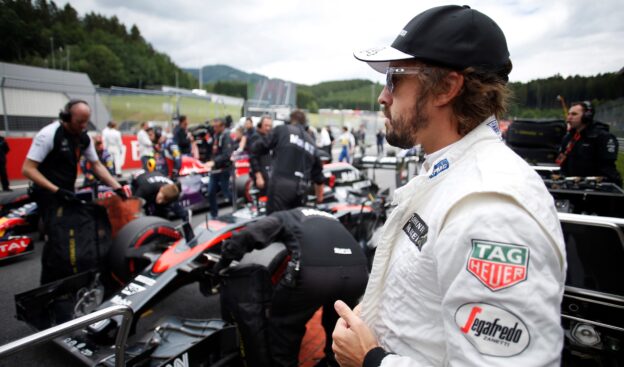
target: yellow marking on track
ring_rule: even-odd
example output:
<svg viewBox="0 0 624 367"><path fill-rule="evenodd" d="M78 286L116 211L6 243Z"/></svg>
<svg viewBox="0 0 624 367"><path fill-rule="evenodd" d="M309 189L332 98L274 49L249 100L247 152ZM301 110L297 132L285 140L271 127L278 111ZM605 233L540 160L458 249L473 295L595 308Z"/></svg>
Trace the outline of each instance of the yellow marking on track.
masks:
<svg viewBox="0 0 624 367"><path fill-rule="evenodd" d="M150 309L148 310L141 315L140 318L143 318L148 316L152 314L154 312L152 311L154 310Z"/></svg>

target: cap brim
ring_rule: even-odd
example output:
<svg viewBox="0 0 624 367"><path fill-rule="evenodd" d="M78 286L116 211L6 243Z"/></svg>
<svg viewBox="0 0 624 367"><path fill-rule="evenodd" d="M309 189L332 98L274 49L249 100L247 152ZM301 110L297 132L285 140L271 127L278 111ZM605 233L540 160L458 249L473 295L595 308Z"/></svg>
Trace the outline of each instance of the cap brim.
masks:
<svg viewBox="0 0 624 367"><path fill-rule="evenodd" d="M354 51L354 57L358 60L366 62L375 70L381 73L385 73L388 66L391 61L410 59L414 58L414 56L407 54L389 46L384 47L372 48L359 51Z"/></svg>

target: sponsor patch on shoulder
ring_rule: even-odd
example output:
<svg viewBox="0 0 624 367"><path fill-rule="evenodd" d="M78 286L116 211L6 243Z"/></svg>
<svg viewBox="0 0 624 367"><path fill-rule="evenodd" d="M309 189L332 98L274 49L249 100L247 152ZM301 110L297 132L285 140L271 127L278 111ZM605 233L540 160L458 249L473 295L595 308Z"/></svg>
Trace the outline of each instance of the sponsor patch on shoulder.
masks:
<svg viewBox="0 0 624 367"><path fill-rule="evenodd" d="M427 239L428 227L426 223L415 212L410 219L406 223L403 227L403 230L408 237L412 243L414 243L420 251Z"/></svg>
<svg viewBox="0 0 624 367"><path fill-rule="evenodd" d="M501 140L502 138L502 133L501 133L498 121L495 119L486 123Z"/></svg>
<svg viewBox="0 0 624 367"><path fill-rule="evenodd" d="M433 170L430 176L429 177L430 179L435 177L437 176L444 171L448 169L450 165L447 159L443 159L434 165Z"/></svg>
<svg viewBox="0 0 624 367"><path fill-rule="evenodd" d="M455 321L460 331L479 353L486 355L500 357L509 357L517 355L521 353L526 349L530 342L530 336L529 331L525 323L517 316L504 308L485 303L466 303L458 308L455 314Z"/></svg>
<svg viewBox="0 0 624 367"><path fill-rule="evenodd" d="M513 286L527 279L527 273L530 254L529 248L525 246L501 243L483 240L472 240L472 249L467 264L467 270L492 291L496 291Z"/></svg>

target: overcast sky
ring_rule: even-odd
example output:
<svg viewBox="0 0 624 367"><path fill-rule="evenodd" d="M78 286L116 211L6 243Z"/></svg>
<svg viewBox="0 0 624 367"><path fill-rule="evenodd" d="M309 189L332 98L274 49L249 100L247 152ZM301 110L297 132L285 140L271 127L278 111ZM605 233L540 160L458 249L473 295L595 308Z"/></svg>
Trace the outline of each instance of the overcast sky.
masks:
<svg viewBox="0 0 624 367"><path fill-rule="evenodd" d="M178 66L196 68L202 65L224 64L246 71L305 84L313 84L324 81L360 78L381 81L382 76L352 57L352 50L389 45L409 20L418 13L433 6L452 4L445 1L421 0L222 0L173 0L165 1L143 0L71 0L71 5L82 15L91 11L108 16L116 15L128 28L134 23L138 26L144 38L159 51L168 54ZM514 68L509 79L524 82L557 74L586 76L618 71L624 66L624 5L621 0L486 0L474 0L461 2L492 17L505 32ZM60 7L68 1L56 1Z"/></svg>

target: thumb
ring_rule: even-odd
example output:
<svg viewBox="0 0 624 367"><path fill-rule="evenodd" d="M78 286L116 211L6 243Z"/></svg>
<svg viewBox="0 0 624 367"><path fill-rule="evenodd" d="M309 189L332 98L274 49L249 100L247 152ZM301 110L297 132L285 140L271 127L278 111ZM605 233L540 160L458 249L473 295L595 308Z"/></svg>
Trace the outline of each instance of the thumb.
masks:
<svg viewBox="0 0 624 367"><path fill-rule="evenodd" d="M343 319L344 319L349 326L350 327L359 320L359 318L350 308L347 304L340 300L339 300L335 302L334 307L338 315Z"/></svg>

